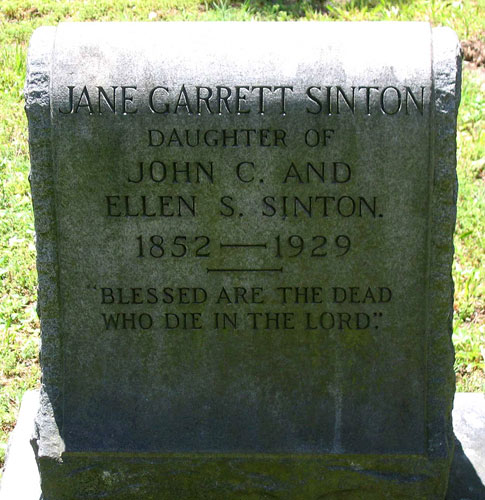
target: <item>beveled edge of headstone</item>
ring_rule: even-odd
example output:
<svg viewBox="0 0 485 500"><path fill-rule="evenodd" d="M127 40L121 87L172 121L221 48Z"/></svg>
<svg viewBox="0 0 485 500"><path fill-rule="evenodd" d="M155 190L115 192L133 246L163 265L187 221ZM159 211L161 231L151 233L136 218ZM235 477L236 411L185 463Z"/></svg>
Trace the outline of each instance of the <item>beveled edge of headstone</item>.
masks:
<svg viewBox="0 0 485 500"><path fill-rule="evenodd" d="M454 443L451 414L453 403L455 377L453 369L454 352L452 340L453 301L454 287L451 272L454 252L453 239L456 217L457 184L456 167L456 138L457 116L461 92L461 50L457 35L449 28L440 27L432 29L432 79L433 89L432 104L430 158L430 195L428 243L428 255L427 326L426 330L428 350L427 354L428 364L427 371L428 383L427 404L428 454L430 458L452 458ZM429 361L433 359L439 359L440 363L432 363L432 371Z"/></svg>
<svg viewBox="0 0 485 500"><path fill-rule="evenodd" d="M38 314L40 318L42 335L40 353L42 369L41 403L37 414L35 435L31 441L38 456L46 456L58 459L64 450L63 442L59 432L60 422L56 422L55 417L59 418L61 407L62 375L62 355L60 342L58 288L57 235L55 208L55 180L51 130L50 78L56 31L56 27L41 27L35 31L30 41L25 88L25 108L28 119L31 168L29 178L31 186L35 220L38 284Z"/></svg>

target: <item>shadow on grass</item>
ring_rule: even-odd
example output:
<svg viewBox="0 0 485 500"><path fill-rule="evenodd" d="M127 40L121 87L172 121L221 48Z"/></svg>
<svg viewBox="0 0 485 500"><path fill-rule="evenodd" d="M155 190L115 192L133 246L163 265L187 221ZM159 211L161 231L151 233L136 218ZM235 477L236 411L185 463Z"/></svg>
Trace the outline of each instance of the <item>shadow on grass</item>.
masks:
<svg viewBox="0 0 485 500"><path fill-rule="evenodd" d="M238 8L245 5L250 9L263 14L269 14L277 12L286 12L292 17L303 17L308 10L324 14L329 13L328 6L337 5L342 8L348 6L362 10L372 9L378 6L387 7L409 3L410 0L302 0L232 0L234 1L227 0L226 3ZM210 3L216 5L224 2L224 0L216 0Z"/></svg>

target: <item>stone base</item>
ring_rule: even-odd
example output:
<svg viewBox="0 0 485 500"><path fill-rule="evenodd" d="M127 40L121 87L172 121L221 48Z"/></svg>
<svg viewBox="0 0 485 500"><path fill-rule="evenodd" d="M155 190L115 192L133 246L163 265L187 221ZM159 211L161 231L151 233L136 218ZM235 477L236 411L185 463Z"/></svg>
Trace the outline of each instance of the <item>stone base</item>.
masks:
<svg viewBox="0 0 485 500"><path fill-rule="evenodd" d="M30 441L34 431L34 421L39 405L39 391L28 391L23 397L20 411L16 426L10 437L7 453L7 458L2 479L0 490L0 500L39 500L41 497L40 478L33 450Z"/></svg>
<svg viewBox="0 0 485 500"><path fill-rule="evenodd" d="M457 393L455 396L453 414L453 422L455 437L455 452L453 460L446 500L485 500L485 395L480 393Z"/></svg>
<svg viewBox="0 0 485 500"><path fill-rule="evenodd" d="M479 500L485 498L485 396L481 394L456 393L453 413L454 427L456 438L456 448L446 500ZM38 391L29 391L24 397L17 425L10 440L6 466L0 491L0 500L40 500L41 496L39 476L30 442L34 419L38 406ZM154 464L153 460L147 456L145 465L139 463L139 467L149 476L151 467L159 468L160 464ZM113 493L109 498L140 498L136 492ZM122 472L124 462L133 465L132 459L127 457L123 460L116 460L116 464L112 468ZM237 464L232 460L222 461L215 466L220 470L227 468L232 468ZM254 489L250 495L241 496L240 492L238 498L264 498ZM357 479L348 471L342 471L351 484ZM288 479L294 480L299 470L288 470ZM76 461L90 460L90 455L71 457ZM218 460L206 460L204 467L212 467ZM170 476L174 472L165 460L166 471ZM257 473L257 468L247 472L250 476ZM296 469L306 468L301 460ZM67 456L65 465L68 469L70 458ZM265 464L261 464L263 470L269 466L265 459ZM290 465L282 463L277 466L286 468ZM178 483L174 475L169 482ZM95 470L97 465L93 464L91 470ZM186 457L184 461L191 461L190 457ZM368 498L373 498L370 490ZM107 470L102 473L110 475ZM264 481L262 475L259 480ZM204 498L218 498L208 496ZM196 472L190 467L192 473ZM260 475L265 471L260 470ZM201 486L204 481L202 477Z"/></svg>

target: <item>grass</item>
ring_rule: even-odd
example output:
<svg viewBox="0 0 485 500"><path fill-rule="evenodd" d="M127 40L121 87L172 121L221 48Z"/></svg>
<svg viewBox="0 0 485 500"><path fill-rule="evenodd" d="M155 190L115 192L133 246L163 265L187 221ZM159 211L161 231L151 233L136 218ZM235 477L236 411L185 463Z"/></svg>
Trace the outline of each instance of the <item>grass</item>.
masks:
<svg viewBox="0 0 485 500"><path fill-rule="evenodd" d="M2 0L0 7L0 178L0 279L0 381L2 385L0 396L0 464L3 458L9 433L13 428L23 392L38 385L39 375L38 357L39 323L35 310L36 283L33 217L28 182L27 122L24 115L22 90L24 81L27 43L34 29L41 25L54 25L61 21L78 21L243 20L262 20L285 21L298 19L315 20L425 20L437 25L451 26L462 39L483 37L485 29L485 0L398 0L342 1L248 0L236 2L225 0L204 1L196 0L49 0ZM456 237L456 254L453 272L456 286L454 333L458 390L485 391L485 337L484 246L485 188L484 79L477 76L477 72L469 70L464 72L463 95L459 118L458 149L458 172L460 188Z"/></svg>
<svg viewBox="0 0 485 500"><path fill-rule="evenodd" d="M458 168L459 190L457 222L455 241L455 256L453 272L456 290L455 295L454 340L456 354L455 367L458 390L485 392L485 265L484 258L485 236L485 142L484 108L485 80L473 72L465 71L463 83L463 92L458 124Z"/></svg>

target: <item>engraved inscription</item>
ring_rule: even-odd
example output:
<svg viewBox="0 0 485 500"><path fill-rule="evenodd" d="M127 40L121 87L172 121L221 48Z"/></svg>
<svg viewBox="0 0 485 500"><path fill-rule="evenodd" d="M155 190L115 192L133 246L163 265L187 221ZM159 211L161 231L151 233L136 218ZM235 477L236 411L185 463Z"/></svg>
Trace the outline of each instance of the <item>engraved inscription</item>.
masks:
<svg viewBox="0 0 485 500"><path fill-rule="evenodd" d="M274 112L284 116L288 111L288 102L298 90L292 85L220 85L212 86L183 84L176 88L161 85L157 85L148 90L141 91L136 85L84 86L68 85L65 89L66 105L58 108L58 112L62 114L86 113L90 115L108 113L125 115L136 114L141 108L148 108L151 113L161 115L173 114L202 115L235 115L254 114L265 115L271 106ZM380 113L391 116L399 113L424 115L425 109L425 97L429 89L423 86L387 86L355 85L348 87L337 85L311 85L302 90L306 97L305 112L311 114L339 115L348 113L353 114L359 113L369 115Z"/></svg>
<svg viewBox="0 0 485 500"><path fill-rule="evenodd" d="M67 119L75 114L128 116L143 113L146 127L134 135L134 151L139 160L119 164L121 183L100 198L98 215L123 226L137 224L121 243L123 260L164 277L169 270L179 268L182 277L190 267L195 280L162 280L162 286L130 287L113 282L91 286L100 296L100 323L105 331L241 331L363 331L379 329L396 294L381 283L335 283L332 271L364 257L378 242L372 240L373 227L385 219L389 200L380 194L378 177L367 183L370 160L362 161L358 145L347 147L349 124L358 117L419 120L425 115L429 90L426 86L322 85L190 85L185 83L178 86L161 84L142 89L136 85L66 86L65 104L57 109ZM290 126L287 120L292 113L305 118L303 127ZM230 127L224 116L234 115ZM227 278L235 285L226 287Z"/></svg>

